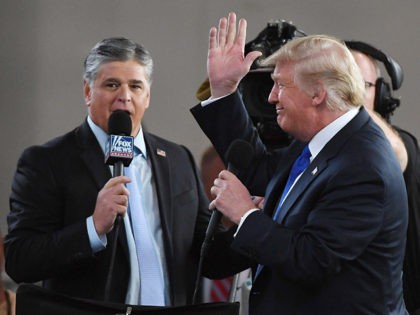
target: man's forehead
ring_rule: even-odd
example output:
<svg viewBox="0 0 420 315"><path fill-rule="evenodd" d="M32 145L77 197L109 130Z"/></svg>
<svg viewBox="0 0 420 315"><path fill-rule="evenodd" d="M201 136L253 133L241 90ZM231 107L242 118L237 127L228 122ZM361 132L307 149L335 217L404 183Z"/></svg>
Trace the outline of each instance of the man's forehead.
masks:
<svg viewBox="0 0 420 315"><path fill-rule="evenodd" d="M273 72L271 76L272 76L273 79L278 79L282 80L290 79L292 76L292 67L290 63L277 63Z"/></svg>
<svg viewBox="0 0 420 315"><path fill-rule="evenodd" d="M126 81L133 81L142 82L147 81L145 70L144 66L134 61L115 61L102 64L99 69L97 78L99 78L102 80L110 80L114 79L119 80L123 79Z"/></svg>
<svg viewBox="0 0 420 315"><path fill-rule="evenodd" d="M104 63L99 67L98 72L111 72L115 71L122 72L135 72L144 73L145 69L144 65L143 65L138 62L134 60L128 60L126 61L112 61Z"/></svg>

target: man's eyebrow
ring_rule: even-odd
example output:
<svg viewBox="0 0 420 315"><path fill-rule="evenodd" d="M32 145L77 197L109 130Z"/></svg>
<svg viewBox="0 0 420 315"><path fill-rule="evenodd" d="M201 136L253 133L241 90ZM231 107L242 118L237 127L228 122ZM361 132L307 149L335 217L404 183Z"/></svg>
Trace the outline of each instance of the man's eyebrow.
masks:
<svg viewBox="0 0 420 315"><path fill-rule="evenodd" d="M142 80L133 79L133 80L128 81L132 84L134 83L137 84L142 84L145 82Z"/></svg>
<svg viewBox="0 0 420 315"><path fill-rule="evenodd" d="M104 82L111 81L117 82L121 81L116 78L110 77L109 78L105 78L104 81Z"/></svg>

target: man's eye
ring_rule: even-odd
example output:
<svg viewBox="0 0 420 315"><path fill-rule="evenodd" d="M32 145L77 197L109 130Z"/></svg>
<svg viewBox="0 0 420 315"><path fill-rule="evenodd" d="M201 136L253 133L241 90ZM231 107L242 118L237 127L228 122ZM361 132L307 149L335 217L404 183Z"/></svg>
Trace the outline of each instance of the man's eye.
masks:
<svg viewBox="0 0 420 315"><path fill-rule="evenodd" d="M142 85L138 84L134 84L130 86L132 87L130 88L135 89L142 89Z"/></svg>
<svg viewBox="0 0 420 315"><path fill-rule="evenodd" d="M118 87L118 84L114 82L108 82L107 84L106 82L106 87L109 88L114 89Z"/></svg>

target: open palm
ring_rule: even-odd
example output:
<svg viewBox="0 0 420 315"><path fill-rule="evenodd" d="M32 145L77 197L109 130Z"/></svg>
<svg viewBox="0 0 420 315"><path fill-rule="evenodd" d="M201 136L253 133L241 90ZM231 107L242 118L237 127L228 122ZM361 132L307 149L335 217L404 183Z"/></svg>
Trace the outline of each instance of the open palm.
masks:
<svg viewBox="0 0 420 315"><path fill-rule="evenodd" d="M220 19L218 30L214 26L210 29L207 67L212 97L215 98L233 93L237 88L240 81L248 72L254 60L262 54L257 51L250 52L244 57L244 51L246 36L246 30L247 24L245 19L240 19L237 33L236 22L236 13L230 13L228 18L224 17Z"/></svg>

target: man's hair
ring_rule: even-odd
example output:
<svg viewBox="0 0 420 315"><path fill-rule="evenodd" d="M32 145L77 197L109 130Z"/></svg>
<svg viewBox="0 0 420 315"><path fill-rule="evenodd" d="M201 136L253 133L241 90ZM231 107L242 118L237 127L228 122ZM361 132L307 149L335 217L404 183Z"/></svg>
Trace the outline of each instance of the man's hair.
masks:
<svg viewBox="0 0 420 315"><path fill-rule="evenodd" d="M294 68L294 76L293 81L299 88L310 93L311 89L317 84L322 84L327 93L326 106L332 110L345 110L362 105L363 100L364 90L364 82L359 69L351 53L342 41L334 37L325 35L312 35L304 37L292 39L269 57L262 62L266 66L274 66L277 64L291 64Z"/></svg>
<svg viewBox="0 0 420 315"><path fill-rule="evenodd" d="M101 66L106 63L118 61L126 61L133 60L137 61L140 65L144 66L146 77L150 84L152 83L153 65L153 61L151 55L145 48L145 47L126 38L122 37L115 37L104 39L96 44L89 53L84 62L84 72L83 77L89 85L92 85L96 78Z"/></svg>

